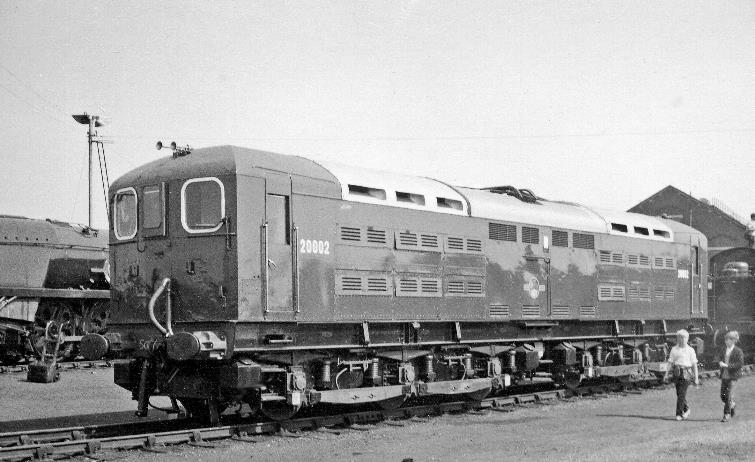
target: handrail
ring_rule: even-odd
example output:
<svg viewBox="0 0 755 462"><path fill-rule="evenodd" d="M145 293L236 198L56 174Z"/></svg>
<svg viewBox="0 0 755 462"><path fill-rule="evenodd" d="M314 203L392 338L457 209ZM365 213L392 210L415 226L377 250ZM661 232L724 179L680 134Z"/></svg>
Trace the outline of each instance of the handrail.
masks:
<svg viewBox="0 0 755 462"><path fill-rule="evenodd" d="M299 229L297 226L293 226L293 231L292 260L292 295L295 314L300 312L300 297L299 274L298 241L298 233Z"/></svg>
<svg viewBox="0 0 755 462"><path fill-rule="evenodd" d="M263 310L266 315L269 311L268 301L269 279L269 270L268 266L269 262L269 253L268 242L269 224L266 220L261 227L262 251L263 252L261 270L263 271L262 288L262 300Z"/></svg>
<svg viewBox="0 0 755 462"><path fill-rule="evenodd" d="M160 286L154 292L148 304L148 312L151 321L164 336L168 337L173 335L172 326L172 312L170 300L170 278L164 278L161 282ZM155 317L154 306L157 300L166 288L168 289L166 304L166 324L167 328L162 326Z"/></svg>

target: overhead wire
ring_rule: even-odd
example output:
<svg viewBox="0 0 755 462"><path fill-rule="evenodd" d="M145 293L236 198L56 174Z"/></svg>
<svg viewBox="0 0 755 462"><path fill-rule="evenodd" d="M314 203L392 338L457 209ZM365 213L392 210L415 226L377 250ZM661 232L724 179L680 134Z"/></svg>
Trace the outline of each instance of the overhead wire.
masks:
<svg viewBox="0 0 755 462"><path fill-rule="evenodd" d="M79 175L74 195L71 215L69 219L70 222L73 222L79 196L80 187L83 175L83 165L79 165Z"/></svg>
<svg viewBox="0 0 755 462"><path fill-rule="evenodd" d="M105 180L107 183L107 187L110 188L109 173L106 157L105 155L104 144L102 147L102 151L103 161L105 169Z"/></svg>
<svg viewBox="0 0 755 462"><path fill-rule="evenodd" d="M36 102L20 94L6 84L0 83L0 87L10 94L10 95L36 112L46 116L51 119L66 125L70 125L70 120L66 117L60 117L61 114L67 115L66 111L48 97L46 97L5 65L0 62L0 69L2 69L20 84L27 93L33 95L37 100ZM98 141L97 145L98 153L98 159L106 212L109 218L109 208L107 198L107 189L110 183L108 170L104 147ZM78 203L79 195L75 194L73 199L70 221L73 221ZM80 167L76 190L78 191L82 181L83 173L83 168Z"/></svg>
<svg viewBox="0 0 755 462"><path fill-rule="evenodd" d="M584 138L607 137L640 136L661 136L694 135L717 133L750 133L755 132L755 128L737 128L685 129L675 130L658 130L613 132L573 133L489 135L461 135L439 136L399 136L335 137L251 137L235 138L198 137L194 136L189 137L175 136L174 138L186 141L226 142L235 140L240 141L416 141L483 140L524 139L557 138ZM149 139L154 137L142 135L116 134L109 134L109 138L136 139Z"/></svg>
<svg viewBox="0 0 755 462"><path fill-rule="evenodd" d="M107 189L109 187L109 180L107 174L107 169L106 164L103 169L103 162L105 157L104 148L101 143L97 142L97 150L99 167L100 169L101 183L106 211L106 216L110 217L107 195ZM107 183L107 188L106 187L106 181Z"/></svg>
<svg viewBox="0 0 755 462"><path fill-rule="evenodd" d="M60 113L66 113L63 109L50 99L45 97L35 90L32 86L27 83L7 67L0 62L0 67L13 77L27 89L35 95L40 99L50 105Z"/></svg>
<svg viewBox="0 0 755 462"><path fill-rule="evenodd" d="M20 96L13 91L8 87L0 83L0 88L2 88L12 96L22 103L28 106L35 111L52 119L58 122L62 123L69 124L69 122L50 113L46 111L32 102L25 99Z"/></svg>

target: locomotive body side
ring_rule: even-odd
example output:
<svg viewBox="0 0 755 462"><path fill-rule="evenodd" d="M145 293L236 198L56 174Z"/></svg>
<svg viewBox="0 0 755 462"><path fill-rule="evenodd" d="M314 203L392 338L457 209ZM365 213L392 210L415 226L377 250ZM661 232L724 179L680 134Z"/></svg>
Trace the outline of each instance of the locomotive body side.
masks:
<svg viewBox="0 0 755 462"><path fill-rule="evenodd" d="M596 211L577 205L512 197L489 191L450 187L434 180L320 165L306 159L225 146L156 161L120 178L112 187L113 213L111 252L113 271L111 333L88 338L92 356L114 350L135 360L116 368L116 383L133 391L144 414L149 395L158 392L180 400L193 413L214 419L229 402L242 401L274 418L286 418L304 405L374 401L391 407L411 395L465 393L475 398L541 372L564 384L588 377L634 375L666 359L662 345L669 333L683 326L699 332L707 315L705 287L705 237L688 227L639 215Z"/></svg>

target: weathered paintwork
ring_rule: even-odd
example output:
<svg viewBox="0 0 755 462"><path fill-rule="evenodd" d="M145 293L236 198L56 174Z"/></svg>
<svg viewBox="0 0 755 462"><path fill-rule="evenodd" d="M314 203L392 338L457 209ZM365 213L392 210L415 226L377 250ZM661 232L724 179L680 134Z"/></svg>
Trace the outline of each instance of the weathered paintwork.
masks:
<svg viewBox="0 0 755 462"><path fill-rule="evenodd" d="M594 231L606 223L597 212L575 204L553 203L526 204L506 196L457 187L461 196L487 194L487 203L499 199L514 208L549 211L556 223L571 225L580 221L566 218L569 210L590 223L582 230L474 216L475 201L468 205L472 217L345 200L343 186L331 172L307 159L227 146L197 150L186 156L161 158L126 175L112 185L111 192L160 184L165 192L166 226L156 235L144 235L141 229L133 239L119 240L111 236L114 311L111 324L129 329L143 323L141 337L151 330L145 307L157 281L169 276L173 285L172 317L177 329L193 329L192 322L226 323L222 333L232 339L227 352L264 348L309 348L313 343L351 346L364 343L363 322L370 323L371 342L377 342L382 329L403 330L406 322L418 322L417 333L385 338L385 343L403 343L413 335L437 343L453 339L446 321L460 322L463 339L517 339L541 336L572 337L616 334L615 330L660 332L664 321L683 325L706 318L706 287L700 284L700 274L706 274L705 237L692 229L671 221L637 216L642 223L655 220L656 227L675 232L667 239L655 240ZM214 177L224 184L227 223L212 233L190 234L180 225L181 188L186 179ZM287 197L289 234L285 243L268 242L265 256L265 222L271 226L270 196ZM491 223L517 226L517 241L489 239ZM622 301L600 299L599 287L623 287ZM574 248L574 232L593 236L594 248ZM413 247L401 241L402 233L430 239L428 246ZM522 227L536 228L538 243L522 243ZM567 232L567 247L553 245L553 231ZM600 251L621 255L622 262L601 262ZM329 326L318 335L309 334L309 323ZM627 261L631 258L649 258L645 263ZM668 264L655 265L652 258L660 258ZM286 343L269 343L280 336ZM427 323L444 322L437 329ZM454 238L463 248L452 248ZM487 215L496 208L486 204ZM417 283L420 292L410 292Z"/></svg>
<svg viewBox="0 0 755 462"><path fill-rule="evenodd" d="M195 413L207 408L212 416L228 402L243 399L274 418L285 418L306 402L340 402L348 397L338 389L353 388L388 387L374 399L398 404L409 394L452 394L465 389L474 399L511 381L509 374L530 375L541 365L562 384L597 373L612 376L640 372L644 362L665 360L663 343L670 333L685 326L699 333L707 316L706 237L688 227L671 221L620 212L603 212L580 205L543 200L517 190L518 198L497 193L511 187L482 190L449 186L437 181L343 167L322 166L308 159L222 145L159 159L125 175L111 186L115 231L111 231L112 313L108 335L92 339L93 351L112 350L136 360L116 370L116 382L139 396L139 414L146 413L148 395L157 391L179 399ZM202 194L188 197L191 184ZM150 319L149 306L154 307L155 325ZM117 204L125 204L120 221Z"/></svg>

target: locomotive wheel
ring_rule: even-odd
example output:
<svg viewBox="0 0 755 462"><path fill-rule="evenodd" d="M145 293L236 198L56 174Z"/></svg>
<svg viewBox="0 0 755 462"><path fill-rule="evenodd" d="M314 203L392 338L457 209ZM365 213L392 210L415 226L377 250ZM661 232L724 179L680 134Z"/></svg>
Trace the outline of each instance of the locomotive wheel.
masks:
<svg viewBox="0 0 755 462"><path fill-rule="evenodd" d="M399 396L376 402L374 403L375 407L381 410L394 410L399 408L405 403L407 399L407 395Z"/></svg>
<svg viewBox="0 0 755 462"><path fill-rule="evenodd" d="M49 321L55 321L58 326L63 326L62 331L64 335L75 335L75 313L71 306L63 303L56 305L46 304L40 304L36 312L33 329L30 335L30 343L36 355L41 356L45 342L45 329ZM60 348L58 354L58 360L73 359L75 352L74 344L70 343L64 343ZM48 344L48 353L53 346Z"/></svg>
<svg viewBox="0 0 755 462"><path fill-rule="evenodd" d="M186 410L188 417L199 422L209 424L213 426L219 424L219 417L222 412L222 409L216 400L212 399L207 400L198 398L179 398L179 400Z"/></svg>
<svg viewBox="0 0 755 462"><path fill-rule="evenodd" d="M263 401L260 406L260 410L262 414L274 421L282 421L287 420L294 416L300 409L302 405L291 405L284 401Z"/></svg>
<svg viewBox="0 0 755 462"><path fill-rule="evenodd" d="M578 389L581 383L581 377L567 377L564 382L564 385L570 390L574 391Z"/></svg>
<svg viewBox="0 0 755 462"><path fill-rule="evenodd" d="M564 384L568 389L573 391L578 389L580 385L582 380L582 376L579 372L568 371L564 373L563 380Z"/></svg>
<svg viewBox="0 0 755 462"><path fill-rule="evenodd" d="M466 400L473 401L480 401L486 398L492 391L492 386L484 389L469 393L466 393L463 395Z"/></svg>
<svg viewBox="0 0 755 462"><path fill-rule="evenodd" d="M109 318L109 304L106 302L97 302L89 306L82 306L80 319L78 325L79 335L84 335L90 333L103 333L106 331Z"/></svg>

